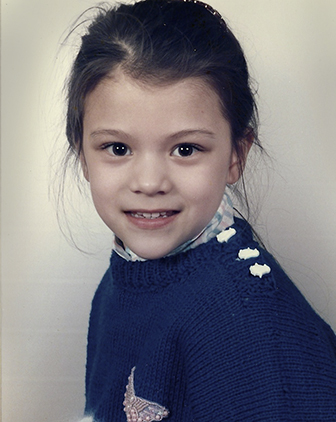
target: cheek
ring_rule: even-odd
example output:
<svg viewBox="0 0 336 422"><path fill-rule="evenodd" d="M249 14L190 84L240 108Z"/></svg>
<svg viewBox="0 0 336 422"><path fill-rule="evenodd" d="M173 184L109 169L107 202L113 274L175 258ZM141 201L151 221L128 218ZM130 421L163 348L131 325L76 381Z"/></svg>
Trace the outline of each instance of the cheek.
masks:
<svg viewBox="0 0 336 422"><path fill-rule="evenodd" d="M120 180L118 180L118 172L115 171L112 166L92 160L87 164L88 172L90 184L90 188L93 195L98 196L96 195L102 196L109 195L116 190L116 187L120 184Z"/></svg>
<svg viewBox="0 0 336 422"><path fill-rule="evenodd" d="M115 191L115 185L111 179L98 174L93 171L90 175L90 189L93 202L99 214L103 212L105 207L110 207L113 202L113 198L116 198Z"/></svg>
<svg viewBox="0 0 336 422"><path fill-rule="evenodd" d="M227 177L227 168L226 164L222 162L218 163L211 163L201 168L196 169L192 174L185 173L183 180L183 191L192 198L202 200L202 198L206 199L212 202L213 199L216 203L218 197L222 197L225 189Z"/></svg>

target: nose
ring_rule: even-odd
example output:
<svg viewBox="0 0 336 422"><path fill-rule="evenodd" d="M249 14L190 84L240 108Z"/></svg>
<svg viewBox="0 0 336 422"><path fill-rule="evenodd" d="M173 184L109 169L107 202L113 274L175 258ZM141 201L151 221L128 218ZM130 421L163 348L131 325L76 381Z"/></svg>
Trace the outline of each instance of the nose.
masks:
<svg viewBox="0 0 336 422"><path fill-rule="evenodd" d="M170 176L167 163L155 154L148 154L142 157L138 157L133 161L132 166L130 185L130 189L135 193L139 194L141 193L150 196L167 193L172 189L171 174Z"/></svg>

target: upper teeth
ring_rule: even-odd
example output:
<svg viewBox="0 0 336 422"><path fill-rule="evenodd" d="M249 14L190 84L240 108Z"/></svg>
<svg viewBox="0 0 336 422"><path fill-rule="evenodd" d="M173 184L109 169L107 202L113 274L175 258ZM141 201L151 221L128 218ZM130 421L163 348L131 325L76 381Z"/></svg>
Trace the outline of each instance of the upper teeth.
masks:
<svg viewBox="0 0 336 422"><path fill-rule="evenodd" d="M140 218L153 219L161 217L167 217L167 212L163 212L149 213L136 212L131 214L133 217Z"/></svg>

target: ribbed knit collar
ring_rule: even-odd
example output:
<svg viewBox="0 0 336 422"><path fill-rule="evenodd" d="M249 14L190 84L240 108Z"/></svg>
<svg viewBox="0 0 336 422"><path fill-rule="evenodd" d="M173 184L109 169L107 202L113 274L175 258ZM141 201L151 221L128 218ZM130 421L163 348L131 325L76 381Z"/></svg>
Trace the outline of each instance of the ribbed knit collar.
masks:
<svg viewBox="0 0 336 422"><path fill-rule="evenodd" d="M225 192L220 205L214 216L204 229L195 237L179 246L172 251L167 256L175 255L195 248L200 245L209 241L210 240L222 231L234 223L233 212L233 207L231 199L228 193ZM137 255L127 247L124 247L119 239L115 238L114 247L115 252L127 261L147 261Z"/></svg>
<svg viewBox="0 0 336 422"><path fill-rule="evenodd" d="M170 284L178 282L208 263L213 262L214 257L220 255L223 264L234 255L235 260L239 248L253 241L253 239L250 227L246 221L235 218L235 223L230 227L235 228L236 234L226 242L220 243L215 236L211 240L185 252L154 260L140 261L127 261L121 257L114 251L111 257L111 263L109 271L111 271L114 284L126 289L147 290L156 290L165 287Z"/></svg>

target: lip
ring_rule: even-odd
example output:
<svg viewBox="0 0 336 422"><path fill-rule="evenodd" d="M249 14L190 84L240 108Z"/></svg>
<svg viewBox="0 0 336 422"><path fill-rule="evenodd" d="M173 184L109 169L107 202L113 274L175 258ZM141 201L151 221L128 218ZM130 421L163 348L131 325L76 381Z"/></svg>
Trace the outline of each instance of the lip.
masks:
<svg viewBox="0 0 336 422"><path fill-rule="evenodd" d="M150 210L139 209L135 210L131 210L124 212L127 218L132 224L141 229L148 229L152 230L162 228L168 225L173 222L179 213L179 211L175 210L160 209Z"/></svg>

